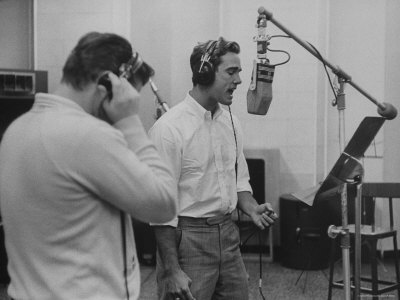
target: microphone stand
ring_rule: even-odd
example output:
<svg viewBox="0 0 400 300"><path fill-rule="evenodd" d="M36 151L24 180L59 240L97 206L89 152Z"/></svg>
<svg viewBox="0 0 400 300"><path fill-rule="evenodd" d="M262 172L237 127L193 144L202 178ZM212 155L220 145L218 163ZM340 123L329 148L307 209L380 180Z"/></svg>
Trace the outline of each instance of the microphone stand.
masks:
<svg viewBox="0 0 400 300"><path fill-rule="evenodd" d="M395 107L388 103L380 103L355 83L344 71L339 68L334 66L324 58L314 49L307 43L303 41L274 18L271 12L268 12L263 6L258 9L259 15L265 15L265 18L270 21L298 43L319 60L327 66L338 76L340 86L337 104L339 112L339 138L341 151L343 150L345 142L344 114L345 104L344 84L347 82L378 107L378 113L389 120L394 119L397 115L397 111ZM342 227L341 230L332 225L328 228L328 234L331 238L335 238L338 233L342 235L341 241L343 265L343 271L345 299L350 300L350 259L349 254L350 242L347 215L347 184L352 182L346 179L340 187L341 199ZM357 183L357 191L355 207L355 274L354 299L358 299L360 295L361 254L361 235L360 231L361 223L361 204L362 176L357 176L352 183Z"/></svg>
<svg viewBox="0 0 400 300"><path fill-rule="evenodd" d="M158 103L164 111L165 112L167 112L169 109L168 104L164 101L162 99L158 91L158 89L154 82L153 82L151 78L150 77L149 82L150 86L155 96Z"/></svg>
<svg viewBox="0 0 400 300"><path fill-rule="evenodd" d="M347 188L348 183L344 182L340 187L341 203L342 229L337 231L337 227L329 226L328 233L329 237L336 238L337 234L341 234L342 261L343 271L345 300L351 300L351 283L350 268L350 237L348 225L348 205ZM340 152L343 153L345 142L345 114L344 116L345 108L345 97L344 88L346 81L351 80L351 78L338 77L339 85L339 89L336 103L333 104L337 106L339 117L339 140ZM355 273L355 277L358 278L357 273L357 267ZM359 285L355 284L356 291ZM358 295L357 290L354 294Z"/></svg>

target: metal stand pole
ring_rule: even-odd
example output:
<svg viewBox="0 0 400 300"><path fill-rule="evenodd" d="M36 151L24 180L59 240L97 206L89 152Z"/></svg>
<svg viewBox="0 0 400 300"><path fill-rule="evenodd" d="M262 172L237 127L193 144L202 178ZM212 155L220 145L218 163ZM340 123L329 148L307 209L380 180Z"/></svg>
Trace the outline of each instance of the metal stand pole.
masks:
<svg viewBox="0 0 400 300"><path fill-rule="evenodd" d="M339 91L338 89L337 97L332 104L337 107L339 118L339 148L342 153L345 147L345 116L344 114L346 106L345 103L345 97L344 88L345 84L347 81L342 77L338 77L339 85Z"/></svg>
<svg viewBox="0 0 400 300"><path fill-rule="evenodd" d="M348 226L348 222L347 199L347 183L343 183L341 186L341 193L342 225L341 246L342 250L342 254L343 274L345 299L350 300L351 291L350 282L350 238Z"/></svg>
<svg viewBox="0 0 400 300"><path fill-rule="evenodd" d="M348 226L348 204L347 189L347 185L345 182L341 187L341 202L342 224L341 246L342 250L343 270L344 287L345 299L350 300L351 288L350 281L350 238ZM345 143L345 119L344 112L346 107L345 104L345 97L344 88L346 81L343 77L338 77L339 85L340 85L337 97L337 101L336 103L339 115L339 139L340 151L343 152Z"/></svg>
<svg viewBox="0 0 400 300"><path fill-rule="evenodd" d="M341 193L342 223L341 240L343 267L344 291L346 300L351 300L350 254L350 238L348 226L348 208L347 185L343 183ZM358 299L360 295L361 256L361 235L360 231L361 221L361 176L356 176L356 178L344 178L349 182L353 179L352 183L357 183L357 195L355 201L355 245L354 278L354 299ZM340 87L337 96L337 101L336 103L339 114L339 143L341 152L343 152L345 144L345 119L344 115L345 105L345 99L344 86L347 81L346 78L338 77ZM352 157L349 158L358 161L358 160Z"/></svg>
<svg viewBox="0 0 400 300"><path fill-rule="evenodd" d="M361 273L361 217L361 213L362 191L362 177L358 175L357 182L357 191L355 203L355 259L354 266L355 270L354 271L355 289L354 291L355 299L358 299L360 296L361 280L360 281Z"/></svg>

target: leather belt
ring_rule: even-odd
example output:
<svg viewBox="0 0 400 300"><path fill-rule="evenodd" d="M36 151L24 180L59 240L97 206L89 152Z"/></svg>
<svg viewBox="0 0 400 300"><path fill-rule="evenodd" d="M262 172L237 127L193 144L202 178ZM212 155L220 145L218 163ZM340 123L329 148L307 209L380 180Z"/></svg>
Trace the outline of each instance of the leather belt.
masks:
<svg viewBox="0 0 400 300"><path fill-rule="evenodd" d="M177 223L180 225L207 225L211 226L221 224L232 220L231 216L231 212L229 214L210 217L200 218L191 217L181 216L178 217L179 222Z"/></svg>

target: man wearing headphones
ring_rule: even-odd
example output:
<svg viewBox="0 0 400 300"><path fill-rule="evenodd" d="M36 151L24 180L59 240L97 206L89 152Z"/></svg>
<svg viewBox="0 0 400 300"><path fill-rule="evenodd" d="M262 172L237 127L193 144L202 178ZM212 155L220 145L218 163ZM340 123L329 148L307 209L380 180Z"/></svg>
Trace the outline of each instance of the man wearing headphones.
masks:
<svg viewBox="0 0 400 300"><path fill-rule="evenodd" d="M126 39L114 34L90 32L82 37L67 59L60 84L53 94L36 94L32 109L11 124L4 135L0 149L0 201L5 233L5 244L9 260L8 269L12 280L7 291L13 299L47 300L97 299L139 299L140 275L131 220L131 216L143 222L167 222L176 216L176 186L171 172L162 161L154 145L148 137L138 116L140 95L133 85L139 88L146 83L153 70L142 61ZM101 114L108 121L99 120Z"/></svg>
<svg viewBox="0 0 400 300"><path fill-rule="evenodd" d="M213 299L240 300L248 299L248 278L239 248L239 232L231 217L232 212L237 207L244 211L261 230L269 227L277 217L269 204L259 205L252 196L247 166L243 151L243 142L242 133L238 120L220 105L231 106L233 99L233 93L241 81L239 74L241 67L239 56L240 49L238 44L220 38L195 46L191 55L190 62L193 73L193 87L182 102L171 109L160 118L150 130L150 135L162 156L172 170L178 187L178 196L179 210L177 218L166 224L153 224L157 242L157 271L158 293L160 299L208 300Z"/></svg>

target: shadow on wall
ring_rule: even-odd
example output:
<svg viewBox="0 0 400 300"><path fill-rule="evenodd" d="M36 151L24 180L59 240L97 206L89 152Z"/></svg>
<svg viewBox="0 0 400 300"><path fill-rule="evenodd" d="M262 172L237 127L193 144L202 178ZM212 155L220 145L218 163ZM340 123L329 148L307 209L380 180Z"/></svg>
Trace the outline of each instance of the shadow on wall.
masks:
<svg viewBox="0 0 400 300"><path fill-rule="evenodd" d="M264 191L263 202L269 202L275 211L279 214L279 206L280 184L280 149L256 149L244 149L245 156L248 161L250 177L250 182L252 185L254 194L258 197L256 189L258 189L257 185L261 183L259 178L253 178L256 176L261 176L264 180L264 188L259 189ZM279 220L273 227L274 245L278 245L279 241ZM251 160L263 162L264 174L258 174L257 165L251 162Z"/></svg>

